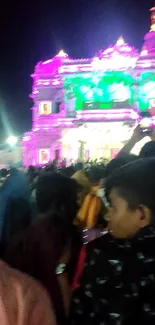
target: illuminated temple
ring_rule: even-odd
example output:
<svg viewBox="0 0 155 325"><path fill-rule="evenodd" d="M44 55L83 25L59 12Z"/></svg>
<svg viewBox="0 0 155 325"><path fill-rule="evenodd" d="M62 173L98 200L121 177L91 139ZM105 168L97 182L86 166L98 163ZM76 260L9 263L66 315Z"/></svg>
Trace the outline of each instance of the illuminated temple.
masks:
<svg viewBox="0 0 155 325"><path fill-rule="evenodd" d="M100 51L94 58L78 59L72 59L62 50L53 58L37 64L33 76L33 88L31 96L33 100L32 114L33 118L32 123L32 130L24 134L22 144L24 148L24 165L45 165L56 159L58 160L64 158L68 161L73 160L99 159L101 157L109 158L114 157L126 141L131 135L133 128L143 112L150 112L154 116L155 108L155 8L151 8L151 24L150 31L145 35L141 53L126 43L121 36L114 46L110 46L106 49Z"/></svg>

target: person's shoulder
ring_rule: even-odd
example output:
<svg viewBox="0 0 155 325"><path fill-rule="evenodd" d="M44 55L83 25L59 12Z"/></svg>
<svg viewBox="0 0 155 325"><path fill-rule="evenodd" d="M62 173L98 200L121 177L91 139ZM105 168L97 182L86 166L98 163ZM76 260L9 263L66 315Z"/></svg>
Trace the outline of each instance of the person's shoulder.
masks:
<svg viewBox="0 0 155 325"><path fill-rule="evenodd" d="M102 236L102 235L95 239L89 242L88 241L87 247L87 251L88 253L95 249L100 249L101 251L104 250L104 251L108 249L109 250L115 246L116 246L116 244L114 238L108 233L106 234Z"/></svg>
<svg viewBox="0 0 155 325"><path fill-rule="evenodd" d="M26 275L15 269L10 267L9 265L2 261L0 261L0 271L1 277L0 282L0 286L4 285L4 287L14 287L16 293L16 288L18 292L19 287L20 289L20 293L24 296L26 296L29 291L30 290L36 294L37 293L38 294L43 292L42 289L31 277ZM3 282L2 280L3 278Z"/></svg>
<svg viewBox="0 0 155 325"><path fill-rule="evenodd" d="M13 316L13 312L16 308L17 312L16 323L18 323L20 319L26 319L24 324L28 325L32 324L35 325L39 324L44 325L55 325L55 319L52 311L52 307L50 301L46 292L35 280L28 276L10 267L4 262L0 261L0 272L1 276L0 281L0 289L1 293L0 300L9 314L10 321ZM1 314L1 307L0 312Z"/></svg>
<svg viewBox="0 0 155 325"><path fill-rule="evenodd" d="M87 265L92 264L92 261L96 261L94 263L94 267L97 268L99 267L100 269L101 265L105 268L109 267L109 260L113 259L116 254L117 257L118 253L118 248L116 243L112 236L108 234L106 234L90 242L86 245L86 263Z"/></svg>

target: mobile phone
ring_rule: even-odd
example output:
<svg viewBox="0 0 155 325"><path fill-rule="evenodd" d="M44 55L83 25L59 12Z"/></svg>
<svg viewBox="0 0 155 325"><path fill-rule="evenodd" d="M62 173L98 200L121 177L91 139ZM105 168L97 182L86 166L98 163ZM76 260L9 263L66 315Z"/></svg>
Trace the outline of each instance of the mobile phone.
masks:
<svg viewBox="0 0 155 325"><path fill-rule="evenodd" d="M139 124L140 130L140 131L142 134L151 135L153 131L153 126L152 119L149 117L145 117L143 118L142 118Z"/></svg>

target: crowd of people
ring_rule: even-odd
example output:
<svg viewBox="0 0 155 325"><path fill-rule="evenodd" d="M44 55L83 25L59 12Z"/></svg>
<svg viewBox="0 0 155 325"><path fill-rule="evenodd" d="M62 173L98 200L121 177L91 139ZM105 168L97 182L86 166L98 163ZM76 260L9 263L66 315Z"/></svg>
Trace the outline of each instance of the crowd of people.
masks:
<svg viewBox="0 0 155 325"><path fill-rule="evenodd" d="M25 172L15 168L1 171L0 204L0 296L0 325L128 325L134 323L151 325L155 323L155 190L155 142L152 134L152 140L144 145L138 157L129 153L133 146L144 136L137 126L132 137L115 158L106 164L101 159L100 163L95 162L79 163L66 167L64 162L59 166L54 162L44 168L37 168L31 167Z"/></svg>

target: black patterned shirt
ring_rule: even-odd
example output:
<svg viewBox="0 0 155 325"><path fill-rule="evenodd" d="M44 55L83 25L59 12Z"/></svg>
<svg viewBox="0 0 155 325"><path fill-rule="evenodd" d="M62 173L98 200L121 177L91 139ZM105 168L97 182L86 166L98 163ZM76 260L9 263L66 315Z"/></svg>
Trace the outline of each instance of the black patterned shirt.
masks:
<svg viewBox="0 0 155 325"><path fill-rule="evenodd" d="M70 325L122 325L143 324L150 325L155 324L155 229L152 227L146 227L131 240L114 240L109 234L95 240L87 245L87 256L83 275L80 281L80 286L73 294L70 315Z"/></svg>

